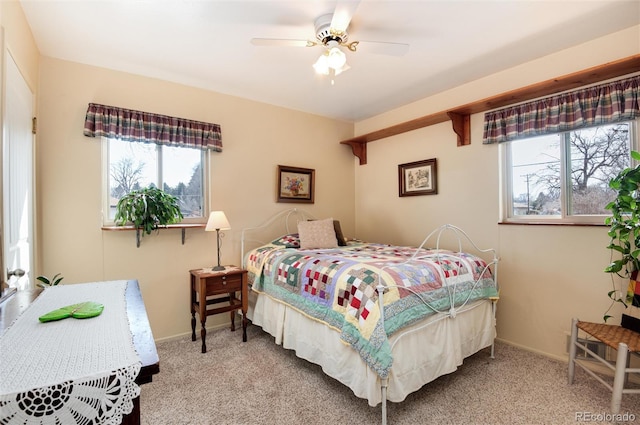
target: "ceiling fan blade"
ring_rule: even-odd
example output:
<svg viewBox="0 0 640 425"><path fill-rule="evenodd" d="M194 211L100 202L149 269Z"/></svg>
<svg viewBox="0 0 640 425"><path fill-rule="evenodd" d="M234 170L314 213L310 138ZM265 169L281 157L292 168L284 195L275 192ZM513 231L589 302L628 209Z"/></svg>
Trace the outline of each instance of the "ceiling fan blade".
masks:
<svg viewBox="0 0 640 425"><path fill-rule="evenodd" d="M306 40L284 39L260 38L252 38L251 41L252 44L258 46L273 46L296 47L311 47L317 45L318 43L312 41Z"/></svg>
<svg viewBox="0 0 640 425"><path fill-rule="evenodd" d="M395 56L403 56L409 51L409 44L388 42L364 41L356 41L348 44L348 48L353 51L376 54Z"/></svg>
<svg viewBox="0 0 640 425"><path fill-rule="evenodd" d="M361 0L340 0L337 4L332 17L330 28L339 32L345 32Z"/></svg>

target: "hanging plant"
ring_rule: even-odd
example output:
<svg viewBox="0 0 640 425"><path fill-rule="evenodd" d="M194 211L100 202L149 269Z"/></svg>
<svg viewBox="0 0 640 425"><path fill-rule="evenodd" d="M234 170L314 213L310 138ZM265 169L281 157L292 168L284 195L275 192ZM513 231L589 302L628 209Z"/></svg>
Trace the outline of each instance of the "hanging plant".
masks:
<svg viewBox="0 0 640 425"><path fill-rule="evenodd" d="M159 226L178 223L184 218L179 207L177 198L155 187L146 188L132 191L122 197L117 203L115 221L117 225L122 225L133 224L137 229L141 229L144 233L149 234Z"/></svg>
<svg viewBox="0 0 640 425"><path fill-rule="evenodd" d="M608 273L614 273L623 278L635 280L640 269L640 153L632 151L631 156L639 165L626 168L609 181L609 187L617 192L615 199L607 205L606 209L611 211L612 215L605 219L605 224L609 226L608 234L611 239L607 247L612 253L617 253L621 256L614 260L603 270ZM627 308L630 298L624 290L620 291L616 288L614 279L612 279L613 288L608 293L609 298L613 301L612 306L618 302ZM605 313L604 321L611 317Z"/></svg>

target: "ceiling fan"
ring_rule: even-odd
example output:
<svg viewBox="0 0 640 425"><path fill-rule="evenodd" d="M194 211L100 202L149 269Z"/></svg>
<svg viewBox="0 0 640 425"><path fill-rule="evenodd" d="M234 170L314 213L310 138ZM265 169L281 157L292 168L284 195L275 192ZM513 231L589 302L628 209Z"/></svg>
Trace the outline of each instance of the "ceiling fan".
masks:
<svg viewBox="0 0 640 425"><path fill-rule="evenodd" d="M336 76L350 68L346 63L346 56L342 48L354 53L360 49L372 53L397 56L402 56L408 51L409 45L401 43L370 41L349 41L348 27L360 1L339 1L333 13L322 15L315 20L315 40L278 39L274 38L252 38L251 43L257 46L322 47L323 52L313 66L318 74Z"/></svg>

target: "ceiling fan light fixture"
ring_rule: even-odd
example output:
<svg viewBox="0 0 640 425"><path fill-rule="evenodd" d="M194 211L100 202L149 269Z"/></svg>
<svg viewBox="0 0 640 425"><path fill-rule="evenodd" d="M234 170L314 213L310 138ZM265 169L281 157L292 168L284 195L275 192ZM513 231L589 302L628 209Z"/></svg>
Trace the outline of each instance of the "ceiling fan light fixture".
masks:
<svg viewBox="0 0 640 425"><path fill-rule="evenodd" d="M326 75L330 74L329 73L329 68L328 57L326 54L322 54L313 65L314 70L319 74Z"/></svg>
<svg viewBox="0 0 640 425"><path fill-rule="evenodd" d="M328 52L327 60L328 66L336 70L341 69L346 63L346 55L337 47L332 47Z"/></svg>
<svg viewBox="0 0 640 425"><path fill-rule="evenodd" d="M280 46L311 47L318 46L323 48L323 52L313 65L316 74L336 76L351 68L347 64L346 52L357 52L362 47L365 53L373 53L396 56L402 56L407 52L409 45L404 43L369 41L364 42L356 41L349 42L348 30L351 19L361 0L339 0L334 12L319 16L315 21L316 41L307 40L289 39L255 38L251 40L252 44L259 46Z"/></svg>

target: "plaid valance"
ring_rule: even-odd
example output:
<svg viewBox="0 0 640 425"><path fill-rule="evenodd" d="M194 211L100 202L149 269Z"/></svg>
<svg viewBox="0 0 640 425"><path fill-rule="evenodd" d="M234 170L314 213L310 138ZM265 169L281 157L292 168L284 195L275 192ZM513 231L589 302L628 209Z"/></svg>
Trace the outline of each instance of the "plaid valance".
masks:
<svg viewBox="0 0 640 425"><path fill-rule="evenodd" d="M156 114L97 104L89 103L85 120L84 135L88 137L106 137L135 142L142 142L213 150L218 152L222 152L221 129L219 125Z"/></svg>
<svg viewBox="0 0 640 425"><path fill-rule="evenodd" d="M499 143L529 137L566 131L634 119L640 116L640 75L634 76L582 89L552 96L538 100L485 113L483 144Z"/></svg>

